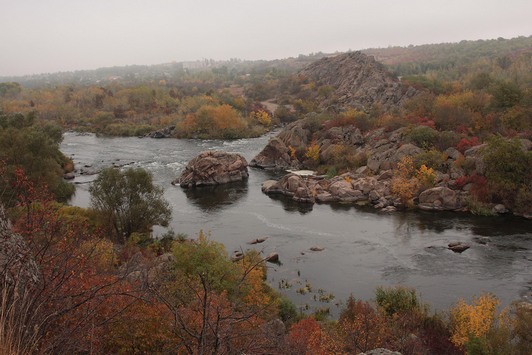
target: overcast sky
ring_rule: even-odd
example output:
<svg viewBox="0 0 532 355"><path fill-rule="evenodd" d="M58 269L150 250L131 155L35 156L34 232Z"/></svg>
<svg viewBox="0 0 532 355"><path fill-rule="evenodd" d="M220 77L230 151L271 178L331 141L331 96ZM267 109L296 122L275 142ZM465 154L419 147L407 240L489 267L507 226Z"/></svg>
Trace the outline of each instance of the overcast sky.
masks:
<svg viewBox="0 0 532 355"><path fill-rule="evenodd" d="M154 64L201 59L270 59L283 58L316 52L331 52L400 45L452 42L481 39L506 38L532 35L532 0L263 0L0 0L0 75L19 75L136 64Z"/></svg>

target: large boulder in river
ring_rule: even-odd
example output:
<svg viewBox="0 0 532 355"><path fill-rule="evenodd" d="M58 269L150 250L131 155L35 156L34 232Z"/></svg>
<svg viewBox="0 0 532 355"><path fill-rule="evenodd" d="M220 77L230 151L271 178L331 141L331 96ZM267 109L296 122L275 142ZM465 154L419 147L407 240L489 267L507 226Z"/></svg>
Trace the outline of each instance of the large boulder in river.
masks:
<svg viewBox="0 0 532 355"><path fill-rule="evenodd" d="M247 161L242 155L235 153L229 153L221 151L204 151L188 163L184 171L178 179L173 182L173 184L179 184L183 187L205 186L222 184L244 180L248 178Z"/></svg>

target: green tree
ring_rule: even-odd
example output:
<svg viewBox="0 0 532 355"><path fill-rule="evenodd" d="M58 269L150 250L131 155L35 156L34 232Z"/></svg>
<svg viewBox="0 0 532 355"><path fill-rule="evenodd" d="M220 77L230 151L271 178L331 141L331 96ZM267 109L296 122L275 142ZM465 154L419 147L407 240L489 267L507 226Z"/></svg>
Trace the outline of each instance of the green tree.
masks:
<svg viewBox="0 0 532 355"><path fill-rule="evenodd" d="M518 85L512 82L500 82L495 85L491 91L492 95L493 95L492 104L495 108L500 109L507 109L519 103L523 96L523 92Z"/></svg>
<svg viewBox="0 0 532 355"><path fill-rule="evenodd" d="M13 97L19 94L22 90L22 88L20 84L15 82L3 82L5 83L0 83L0 97L4 97L11 96Z"/></svg>
<svg viewBox="0 0 532 355"><path fill-rule="evenodd" d="M485 175L488 180L490 189L495 197L499 199L509 207L512 208L517 200L519 200L518 192L532 189L532 152L525 151L520 141L516 139L507 139L500 137L493 137L489 142L484 152L485 171ZM530 200L527 204L530 205Z"/></svg>
<svg viewBox="0 0 532 355"><path fill-rule="evenodd" d="M375 300L378 306L383 310L386 315L391 316L397 313L404 312L415 312L426 313L426 307L422 304L417 295L415 289L399 286L397 287L378 287L375 292Z"/></svg>
<svg viewBox="0 0 532 355"><path fill-rule="evenodd" d="M6 170L0 186L5 192L2 197L2 202L10 207L14 202L15 194L19 193L12 188L15 180L15 170L20 167L25 171L28 178L37 186L46 186L48 190L54 194L55 199L65 201L72 195L75 189L73 185L63 180L63 167L69 160L59 151L59 145L62 139L61 129L53 124L38 125L34 124L34 113L24 114L0 114L0 161L5 164Z"/></svg>
<svg viewBox="0 0 532 355"><path fill-rule="evenodd" d="M152 225L156 224L167 226L171 218L171 210L168 203L163 197L163 190L153 184L152 175L147 171L141 168L134 168L123 171L113 168L103 170L90 188L92 206L106 217L115 234L115 241L124 243L133 232L147 232Z"/></svg>
<svg viewBox="0 0 532 355"><path fill-rule="evenodd" d="M222 244L209 240L201 230L196 241L174 243L173 251L174 258L168 268L162 269L155 282L150 284L149 290L167 309L171 315L171 327L175 337L182 341L181 345L187 353L202 354L264 353L267 346L271 346L270 341L272 334L265 329L265 322L278 315L277 297L266 283L264 260L255 252L246 253L242 259L234 262L229 258Z"/></svg>
<svg viewBox="0 0 532 355"><path fill-rule="evenodd" d="M211 290L218 292L226 291L232 295L239 281L240 276L238 268L229 258L223 244L209 240L201 230L195 243L176 243L172 250L175 257L175 268L191 283L200 276L208 283Z"/></svg>

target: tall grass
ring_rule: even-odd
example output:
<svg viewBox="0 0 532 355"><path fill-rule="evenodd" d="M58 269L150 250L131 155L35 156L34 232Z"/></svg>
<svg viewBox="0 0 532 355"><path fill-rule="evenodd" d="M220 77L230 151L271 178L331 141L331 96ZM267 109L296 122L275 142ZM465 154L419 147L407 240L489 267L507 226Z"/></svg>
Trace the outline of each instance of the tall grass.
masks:
<svg viewBox="0 0 532 355"><path fill-rule="evenodd" d="M23 355L36 353L39 339L39 328L31 326L32 304L32 299L29 289L22 284L19 279L9 279L7 273L3 273L2 289L0 294L1 298L0 303L0 354L5 355Z"/></svg>

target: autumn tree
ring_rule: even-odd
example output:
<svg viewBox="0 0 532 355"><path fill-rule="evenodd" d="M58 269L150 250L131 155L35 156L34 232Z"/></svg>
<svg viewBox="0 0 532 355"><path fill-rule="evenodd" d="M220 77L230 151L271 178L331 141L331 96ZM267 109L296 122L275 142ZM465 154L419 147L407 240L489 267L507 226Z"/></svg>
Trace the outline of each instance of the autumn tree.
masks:
<svg viewBox="0 0 532 355"><path fill-rule="evenodd" d="M309 317L298 322L292 325L286 339L288 350L290 353L297 354L306 354L310 353L312 345L310 339L318 337L322 334L321 326L313 317Z"/></svg>
<svg viewBox="0 0 532 355"><path fill-rule="evenodd" d="M90 188L92 207L102 214L114 231L114 240L123 244L133 232L146 232L155 224L167 226L171 217L171 210L168 203L163 197L163 190L153 184L152 176L149 172L141 168L133 168L123 171L113 168L107 168L101 172Z"/></svg>
<svg viewBox="0 0 532 355"><path fill-rule="evenodd" d="M346 307L341 313L338 322L338 327L343 338L346 349L349 353L367 352L366 351L381 347L386 343L386 338L388 337L386 319L382 316L367 302L354 299L351 295L347 301Z"/></svg>
<svg viewBox="0 0 532 355"><path fill-rule="evenodd" d="M318 162L319 161L320 153L320 148L317 142L316 141L312 141L310 145L307 148L305 155L305 157L309 159L314 162Z"/></svg>
<svg viewBox="0 0 532 355"><path fill-rule="evenodd" d="M486 336L493 326L496 319L496 315L497 307L500 302L496 297L490 294L484 294L475 298L470 306L464 300L460 300L451 311L452 342L459 347L463 347L473 337L479 338Z"/></svg>
<svg viewBox="0 0 532 355"><path fill-rule="evenodd" d="M397 164L391 183L391 191L394 196L397 197L404 206L409 207L413 207L413 199L419 187L419 181L415 176L415 170L414 163L411 157L405 155Z"/></svg>
<svg viewBox="0 0 532 355"><path fill-rule="evenodd" d="M102 353L111 354L151 354L156 353L161 354L179 353L179 349L183 349L180 339L174 336L171 325L172 323L172 314L168 312L166 306L154 298L146 294L143 294L134 302L127 303L128 307L118 314L111 320L97 330L94 335L100 338ZM117 308L123 307L129 300L123 298L114 302Z"/></svg>
<svg viewBox="0 0 532 355"><path fill-rule="evenodd" d="M183 351L200 354L211 353L235 353L265 351L269 348L276 346L275 340L267 335L270 330L265 322L277 313L276 299L264 291L263 259L254 256L246 258L240 263L233 263L228 257L222 245L209 240L201 231L196 241L192 242L175 243L173 250L174 260L169 268L162 270L157 283L150 287L151 294L164 304L171 315L173 335L180 341L178 347Z"/></svg>
<svg viewBox="0 0 532 355"><path fill-rule="evenodd" d="M263 126L267 127L271 126L272 122L272 119L269 113L263 110L259 110L251 113L250 116L252 119L256 121Z"/></svg>
<svg viewBox="0 0 532 355"><path fill-rule="evenodd" d="M44 188L35 186L19 168L16 172L15 186L17 193L16 206L12 211L12 230L7 229L7 223L1 223L0 272L2 288L0 305L11 305L0 318L0 343L11 342L20 353L64 353L85 352L98 348L91 334L122 310L115 301L122 297L134 299L132 288L124 279L128 272L119 277L115 271L112 244L93 232L81 220L71 220L67 223L59 212L59 206ZM8 333L9 339L1 338Z"/></svg>

